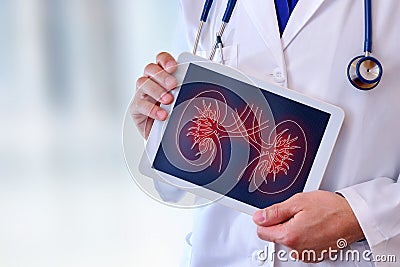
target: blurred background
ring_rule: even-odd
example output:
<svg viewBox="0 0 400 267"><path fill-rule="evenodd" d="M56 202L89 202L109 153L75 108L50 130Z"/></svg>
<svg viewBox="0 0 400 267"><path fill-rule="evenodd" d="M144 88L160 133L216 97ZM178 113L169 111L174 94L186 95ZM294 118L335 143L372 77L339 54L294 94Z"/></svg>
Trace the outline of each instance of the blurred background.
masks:
<svg viewBox="0 0 400 267"><path fill-rule="evenodd" d="M122 151L122 124L126 109L134 92L136 79L140 76L145 65L154 60L155 55L162 50L171 51L173 46L171 35L175 32L179 10L177 1L101 0L0 0L0 225L0 267L95 266L178 266L185 236L191 227L191 211L171 208L154 201L141 192L127 172Z"/></svg>

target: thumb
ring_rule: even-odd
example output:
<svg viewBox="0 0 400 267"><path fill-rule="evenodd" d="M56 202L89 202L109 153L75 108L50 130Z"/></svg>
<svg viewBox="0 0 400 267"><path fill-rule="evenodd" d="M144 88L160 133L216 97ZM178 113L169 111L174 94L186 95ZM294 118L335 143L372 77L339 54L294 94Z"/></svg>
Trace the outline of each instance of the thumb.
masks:
<svg viewBox="0 0 400 267"><path fill-rule="evenodd" d="M282 223L292 218L295 214L299 212L298 208L298 204L291 198L283 202L273 205L262 210L257 211L253 216L253 220L257 225L267 227Z"/></svg>

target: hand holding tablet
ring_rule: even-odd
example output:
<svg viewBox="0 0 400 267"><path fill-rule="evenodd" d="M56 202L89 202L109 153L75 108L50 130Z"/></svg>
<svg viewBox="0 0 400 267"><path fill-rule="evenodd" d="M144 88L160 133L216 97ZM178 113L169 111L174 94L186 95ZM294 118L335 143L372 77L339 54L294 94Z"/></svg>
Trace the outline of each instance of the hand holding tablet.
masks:
<svg viewBox="0 0 400 267"><path fill-rule="evenodd" d="M318 189L344 117L343 111L337 107L308 97L291 90L247 77L235 69L207 61L184 52L178 59L178 69L175 75L180 86L172 92L175 96L174 103L165 107L169 112L169 118L166 122L155 121L140 166L141 172L148 176L211 200L217 200L222 204L249 214L257 210L285 200L299 192Z"/></svg>

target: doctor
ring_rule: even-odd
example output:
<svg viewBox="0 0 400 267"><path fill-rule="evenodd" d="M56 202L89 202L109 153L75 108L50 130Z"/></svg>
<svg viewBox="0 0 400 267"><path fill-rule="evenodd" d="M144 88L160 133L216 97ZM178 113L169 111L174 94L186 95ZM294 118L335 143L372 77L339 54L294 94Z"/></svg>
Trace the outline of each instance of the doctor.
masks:
<svg viewBox="0 0 400 267"><path fill-rule="evenodd" d="M298 194L286 201L255 213L253 217L232 210L215 203L196 211L193 233L187 241L188 252L184 266L202 267L225 266L235 267L252 266L307 266L307 262L321 261L318 266L400 266L400 186L399 182L400 166L400 92L399 81L400 59L399 47L400 43L400 4L398 0L373 0L372 19L374 44L373 53L382 63L385 72L380 83L374 90L362 91L354 88L347 78L346 70L349 60L362 53L364 34L364 0L309 0L289 1L287 19L279 8L283 1L261 0L239 0L223 36L223 56L225 64L235 67L247 74L291 89L341 107L346 113L345 121L319 191ZM143 77L137 80L137 92L131 107L131 114L136 124L147 138L153 119L165 120L169 114L153 103L170 104L174 99L168 92L177 84L172 75L176 68L174 59L169 53L159 53L155 62L146 66ZM193 46L197 30L199 15L203 7L203 1L181 0L184 28L181 35L184 50L190 51ZM204 27L198 48L198 54L208 55L213 45L227 1L214 1L208 20ZM312 250L319 254L324 250L342 248L338 240L347 241L346 250L352 249L360 253L360 260L336 259L325 254L322 259L310 259L302 256L301 251ZM397 263L378 261L389 255L396 256ZM299 255L291 254L300 261L290 260L284 252L291 253L291 249L298 251ZM361 253L377 260L374 264Z"/></svg>

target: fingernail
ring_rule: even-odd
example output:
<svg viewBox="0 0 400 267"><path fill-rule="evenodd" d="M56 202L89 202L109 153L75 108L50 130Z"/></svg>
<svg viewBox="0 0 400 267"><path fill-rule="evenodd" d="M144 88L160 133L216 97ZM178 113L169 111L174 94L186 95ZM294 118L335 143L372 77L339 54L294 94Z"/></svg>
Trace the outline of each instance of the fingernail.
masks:
<svg viewBox="0 0 400 267"><path fill-rule="evenodd" d="M173 87L171 86L175 85L175 80L174 78L169 76L169 78L168 76L165 80L165 82L168 87Z"/></svg>
<svg viewBox="0 0 400 267"><path fill-rule="evenodd" d="M169 61L168 63L167 61L166 68L169 69L167 68L172 68L175 64L173 61Z"/></svg>
<svg viewBox="0 0 400 267"><path fill-rule="evenodd" d="M259 210L261 211L257 211L253 216L253 220L258 224L264 223L266 220L265 214L265 210Z"/></svg>
<svg viewBox="0 0 400 267"><path fill-rule="evenodd" d="M167 117L167 113L163 110L160 110L156 112L157 118L161 120L163 120Z"/></svg>
<svg viewBox="0 0 400 267"><path fill-rule="evenodd" d="M173 98L171 94L166 93L166 94L163 95L161 99L163 103L170 103L168 102L172 101Z"/></svg>

